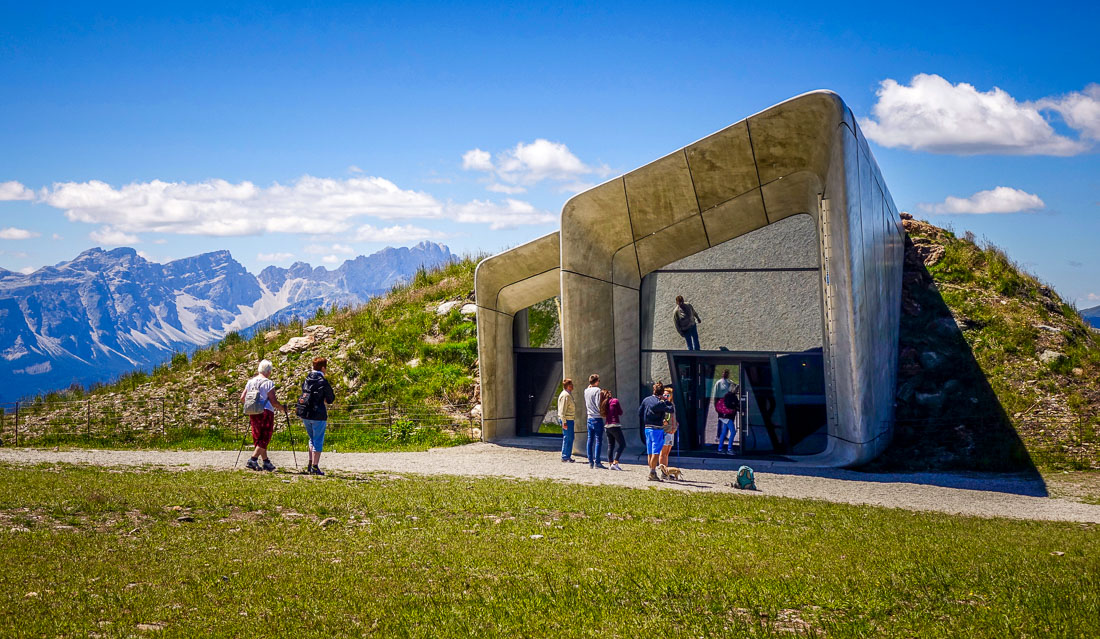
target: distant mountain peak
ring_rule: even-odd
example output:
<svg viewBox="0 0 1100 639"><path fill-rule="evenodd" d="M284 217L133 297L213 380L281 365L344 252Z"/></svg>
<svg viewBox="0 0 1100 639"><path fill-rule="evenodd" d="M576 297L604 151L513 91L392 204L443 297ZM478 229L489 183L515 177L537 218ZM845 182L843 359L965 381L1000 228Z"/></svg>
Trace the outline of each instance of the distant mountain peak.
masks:
<svg viewBox="0 0 1100 639"><path fill-rule="evenodd" d="M226 250L215 250L161 264L148 261L130 247L86 249L70 261L41 269L29 276L0 269L0 402L80 383L100 382L136 368L148 369L170 357L173 352L192 350L223 337L229 331L246 329L262 322L311 317L319 307L359 305L412 276L420 266L434 267L454 258L446 246L423 242L411 248L387 249L348 260L335 270L298 261L287 268L270 265L254 276Z"/></svg>

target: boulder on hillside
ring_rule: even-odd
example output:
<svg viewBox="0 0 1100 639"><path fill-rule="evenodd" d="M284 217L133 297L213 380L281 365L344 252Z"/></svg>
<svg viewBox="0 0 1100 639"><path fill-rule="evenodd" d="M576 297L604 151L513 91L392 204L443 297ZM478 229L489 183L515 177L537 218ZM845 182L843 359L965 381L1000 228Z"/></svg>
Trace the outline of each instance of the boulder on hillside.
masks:
<svg viewBox="0 0 1100 639"><path fill-rule="evenodd" d="M454 309L463 303L460 301L450 301L439 304L436 310L437 315L445 315L449 313Z"/></svg>
<svg viewBox="0 0 1100 639"><path fill-rule="evenodd" d="M307 336L311 336L317 340L328 340L335 336L336 330L335 328L324 325L313 325L305 327L304 332Z"/></svg>
<svg viewBox="0 0 1100 639"><path fill-rule="evenodd" d="M279 348L279 352L284 354L297 353L303 352L313 347L317 341L312 335L292 337L286 344Z"/></svg>
<svg viewBox="0 0 1100 639"><path fill-rule="evenodd" d="M461 314L465 316L476 316L477 312L477 308L476 304L469 303L462 306L460 310Z"/></svg>

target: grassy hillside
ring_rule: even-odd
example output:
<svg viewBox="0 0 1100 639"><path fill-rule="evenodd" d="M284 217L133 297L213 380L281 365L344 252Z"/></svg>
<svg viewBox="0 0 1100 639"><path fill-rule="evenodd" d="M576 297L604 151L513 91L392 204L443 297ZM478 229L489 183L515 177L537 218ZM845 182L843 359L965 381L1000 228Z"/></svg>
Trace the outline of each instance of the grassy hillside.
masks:
<svg viewBox="0 0 1100 639"><path fill-rule="evenodd" d="M472 301L474 260L469 258L434 271L420 270L408 284L397 286L390 293L356 309L321 309L311 321L284 324L256 332L250 339L233 332L218 343L187 356L180 353L150 374L137 372L88 391L75 387L21 404L21 443L93 443L97 445L172 445L190 447L218 446L239 442L236 432L245 422L239 411L238 395L262 358L271 359L280 400L291 404L314 356L329 358L329 376L338 397L337 409L329 420L341 424L391 427L395 422L406 432L425 422L442 426L476 426L470 411L477 400L476 369L476 322L474 316L460 312L463 304ZM315 335L315 343L300 352L280 352L293 338ZM14 415L8 415L0 430L6 442L14 442ZM353 448L377 448L382 442L354 437L345 444ZM452 309L440 315L438 308L444 302L454 302ZM435 436L425 443L444 443Z"/></svg>
<svg viewBox="0 0 1100 639"><path fill-rule="evenodd" d="M893 445L874 466L897 468L949 468L987 470L1026 469L1033 465L1048 469L1084 469L1100 467L1100 336L1090 328L1077 312L1051 289L1020 268L1001 249L910 218L904 222L908 235L904 276L896 433Z"/></svg>
<svg viewBox="0 0 1100 639"><path fill-rule="evenodd" d="M23 406L22 442L62 442L113 445L233 446L242 423L236 396L261 357L273 360L281 397L290 400L316 354L330 358L330 377L341 400L333 424L347 426L343 449L389 449L451 442L454 431L477 437L477 350L475 317L461 313L462 305L472 301L474 258L438 270L419 272L412 281L360 308L322 310L311 322L280 325L246 340L236 333L188 358L181 354L149 375L136 373L90 392L75 388ZM890 449L868 469L1052 470L1100 468L1100 336L1050 288L1019 268L1003 251L921 221L908 218L895 437ZM555 299L535 306L529 316L533 345L559 344ZM323 326L316 344L300 353L281 353L280 347ZM352 431L384 426L387 438L352 436ZM13 441L11 414L0 427L0 438ZM443 428L408 439L420 422ZM393 442L393 423L403 435ZM439 305L449 302L452 308L440 314ZM52 438L27 438L53 432Z"/></svg>

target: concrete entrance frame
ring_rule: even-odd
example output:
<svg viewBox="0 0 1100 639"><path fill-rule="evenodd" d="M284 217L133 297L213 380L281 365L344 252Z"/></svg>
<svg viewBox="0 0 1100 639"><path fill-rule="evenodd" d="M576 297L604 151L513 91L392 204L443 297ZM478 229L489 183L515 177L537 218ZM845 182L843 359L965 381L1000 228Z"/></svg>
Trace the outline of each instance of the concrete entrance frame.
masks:
<svg viewBox="0 0 1100 639"><path fill-rule="evenodd" d="M821 247L820 268L828 426L825 452L797 459L802 463L821 466L852 466L870 461L886 447L892 433L904 235L899 215L867 143L849 107L833 92L815 91L787 100L633 171L572 197L562 209L561 230L481 262L475 276L483 410L483 437L489 441L515 435L512 319L516 312L561 292L564 375L579 381L598 371L605 386L615 388L625 409L623 424L626 430L639 428L633 407L641 400L639 293L643 277L661 267L793 215L808 214L816 221ZM577 424L584 424L584 403L577 401ZM576 438L577 453L583 450L583 437ZM628 444L637 447L636 429Z"/></svg>

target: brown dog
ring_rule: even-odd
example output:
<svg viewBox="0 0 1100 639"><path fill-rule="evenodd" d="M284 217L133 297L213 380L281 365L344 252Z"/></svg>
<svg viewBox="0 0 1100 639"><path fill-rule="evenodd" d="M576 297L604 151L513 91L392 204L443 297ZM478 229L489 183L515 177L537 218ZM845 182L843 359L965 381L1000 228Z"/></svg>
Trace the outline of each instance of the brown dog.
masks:
<svg viewBox="0 0 1100 639"><path fill-rule="evenodd" d="M664 477L674 479L678 481L683 481L683 475L682 470L677 467L671 467L661 464L658 467Z"/></svg>

